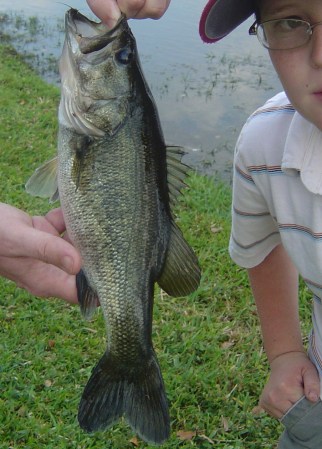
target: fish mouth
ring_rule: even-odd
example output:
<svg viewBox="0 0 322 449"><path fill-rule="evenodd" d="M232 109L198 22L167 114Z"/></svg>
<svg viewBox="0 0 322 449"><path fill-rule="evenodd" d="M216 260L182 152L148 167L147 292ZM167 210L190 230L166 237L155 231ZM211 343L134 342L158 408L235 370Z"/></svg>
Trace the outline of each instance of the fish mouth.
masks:
<svg viewBox="0 0 322 449"><path fill-rule="evenodd" d="M115 34L122 24L126 19L124 15L122 15L114 27L110 29L108 26L100 22L96 22L89 19L80 13L77 9L71 8L66 12L65 21L65 28L68 35L76 40L79 49L81 53L86 54L101 50L116 39L117 35Z"/></svg>

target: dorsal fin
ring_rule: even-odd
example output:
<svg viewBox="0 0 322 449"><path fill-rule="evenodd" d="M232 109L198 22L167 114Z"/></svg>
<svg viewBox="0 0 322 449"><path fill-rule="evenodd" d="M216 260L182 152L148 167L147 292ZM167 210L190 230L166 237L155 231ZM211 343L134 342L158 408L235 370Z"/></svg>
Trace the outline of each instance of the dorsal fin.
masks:
<svg viewBox="0 0 322 449"><path fill-rule="evenodd" d="M189 245L184 238L181 232L174 222L172 222L171 231L167 252L167 254L162 273L157 282L162 289L168 294L172 296L184 296L190 294L198 288L201 275L197 257Z"/></svg>
<svg viewBox="0 0 322 449"><path fill-rule="evenodd" d="M171 207L175 204L180 193L182 189L186 187L184 180L187 174L190 169L187 165L181 162L182 158L186 153L182 147L176 146L167 146L166 151L167 173L167 177L169 192Z"/></svg>

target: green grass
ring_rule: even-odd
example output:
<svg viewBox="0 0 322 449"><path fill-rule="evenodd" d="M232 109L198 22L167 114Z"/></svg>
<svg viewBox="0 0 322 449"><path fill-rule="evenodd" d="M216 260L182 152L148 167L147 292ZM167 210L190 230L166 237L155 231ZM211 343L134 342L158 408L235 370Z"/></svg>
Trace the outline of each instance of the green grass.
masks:
<svg viewBox="0 0 322 449"><path fill-rule="evenodd" d="M193 173L188 180L189 186L178 208L179 224L184 233L197 252L203 272L201 286L197 292L185 298L171 298L157 291L155 303L153 339L162 369L170 403L172 437L163 448L274 449L281 429L279 424L265 415L257 415L253 411L268 373L267 362L261 346L260 333L256 313L245 272L232 263L227 252L230 223L230 189L221 182ZM67 449L125 449L135 447L134 433L123 422L106 431L89 435L80 430L76 418L79 399L92 368L103 353L105 345L104 323L100 313L89 323L82 320L78 308L56 299L46 300L33 297L5 279L0 280L0 449ZM48 210L48 202L30 197L24 192L24 184L35 168L55 153L57 125L56 112L59 96L58 90L40 80L22 61L10 47L0 47L0 201L12 204L33 214L40 214ZM301 312L304 318L304 332L309 328L309 305L301 305ZM189 430L196 435L182 441L176 433ZM304 289L301 294L303 304L307 304L307 295ZM149 448L144 442L138 441L138 448Z"/></svg>

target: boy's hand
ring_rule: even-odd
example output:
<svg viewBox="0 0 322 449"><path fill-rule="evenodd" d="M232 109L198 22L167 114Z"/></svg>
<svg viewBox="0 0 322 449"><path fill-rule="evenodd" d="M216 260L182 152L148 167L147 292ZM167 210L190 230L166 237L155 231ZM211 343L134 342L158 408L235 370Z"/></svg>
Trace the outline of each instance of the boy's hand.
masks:
<svg viewBox="0 0 322 449"><path fill-rule="evenodd" d="M46 297L52 296L61 298L71 302L77 302L77 295L75 277L81 267L81 258L77 250L69 243L60 236L65 230L65 226L61 209L55 209L51 211L44 217L32 217L20 210L0 202L0 276L4 276L13 281L20 287L24 288L34 295Z"/></svg>
<svg viewBox="0 0 322 449"><path fill-rule="evenodd" d="M97 17L98 17L109 26L113 27L119 18L122 11L125 14L127 18L137 18L135 19L149 18L158 19L163 15L169 6L170 0L86 0L89 6Z"/></svg>
<svg viewBox="0 0 322 449"><path fill-rule="evenodd" d="M289 352L291 353L282 354L275 358L271 363L271 373L270 378L263 391L260 400L259 405L273 417L281 418L304 394L309 401L316 402L320 394L320 383L318 374L315 367L304 352Z"/></svg>

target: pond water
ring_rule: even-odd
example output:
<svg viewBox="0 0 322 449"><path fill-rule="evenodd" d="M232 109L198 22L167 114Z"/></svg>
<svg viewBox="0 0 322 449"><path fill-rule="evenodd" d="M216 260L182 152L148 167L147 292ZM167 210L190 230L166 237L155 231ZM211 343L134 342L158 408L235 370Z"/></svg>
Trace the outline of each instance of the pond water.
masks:
<svg viewBox="0 0 322 449"><path fill-rule="evenodd" d="M198 33L199 18L207 0L172 0L172 4L163 18L157 21L149 20L131 20L130 25L136 38L144 72L157 104L165 136L168 143L186 146L189 150L188 163L202 172L210 174L218 174L224 179L230 181L234 146L240 130L248 115L266 100L282 89L272 68L266 50L261 47L256 38L247 34L253 19L244 23L228 37L216 44L209 45L202 42ZM61 51L64 35L63 31L64 13L69 8L65 4L51 0L0 0L0 38L2 42L11 42L47 81L58 84L57 61ZM94 18L84 0L69 0L67 4Z"/></svg>

